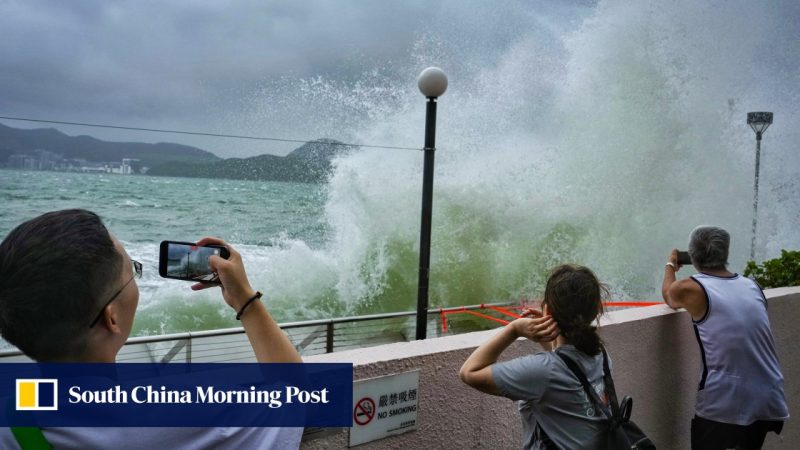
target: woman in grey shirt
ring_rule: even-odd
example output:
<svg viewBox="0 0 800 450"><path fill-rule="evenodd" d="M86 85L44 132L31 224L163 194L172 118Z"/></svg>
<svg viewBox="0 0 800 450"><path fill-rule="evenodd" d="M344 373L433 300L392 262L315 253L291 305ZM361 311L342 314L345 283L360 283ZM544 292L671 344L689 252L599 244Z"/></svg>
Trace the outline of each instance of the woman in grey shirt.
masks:
<svg viewBox="0 0 800 450"><path fill-rule="evenodd" d="M508 398L518 401L523 427L523 448L528 449L590 449L599 447L607 424L602 412L596 409L578 381L563 361L554 352L562 353L577 363L583 371L601 399L607 402L603 377L603 359L600 339L592 323L603 311L602 298L607 291L589 268L575 265L562 265L553 270L547 282L541 310L527 309L521 318L513 321L472 353L460 370L460 378L467 384L483 392ZM546 351L498 363L500 354L520 336L541 344Z"/></svg>

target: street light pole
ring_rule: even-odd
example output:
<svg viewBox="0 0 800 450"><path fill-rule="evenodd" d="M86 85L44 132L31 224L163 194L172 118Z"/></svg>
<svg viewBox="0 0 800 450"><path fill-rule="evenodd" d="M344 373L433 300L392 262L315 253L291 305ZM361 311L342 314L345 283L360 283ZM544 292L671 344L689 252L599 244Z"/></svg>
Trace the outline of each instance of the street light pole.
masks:
<svg viewBox="0 0 800 450"><path fill-rule="evenodd" d="M431 230L434 165L437 98L445 92L447 87L447 77L441 69L434 67L429 67L422 72L418 79L418 86L423 95L427 98L426 114L424 159L420 238L420 254L416 332L416 339L425 339L427 332L427 320Z"/></svg>
<svg viewBox="0 0 800 450"><path fill-rule="evenodd" d="M760 156L762 135L772 123L773 117L773 112L749 112L747 115L747 122L756 134L756 153L755 166L754 189L754 208L752 228L750 260L755 260L755 250L757 223L758 192L760 165Z"/></svg>

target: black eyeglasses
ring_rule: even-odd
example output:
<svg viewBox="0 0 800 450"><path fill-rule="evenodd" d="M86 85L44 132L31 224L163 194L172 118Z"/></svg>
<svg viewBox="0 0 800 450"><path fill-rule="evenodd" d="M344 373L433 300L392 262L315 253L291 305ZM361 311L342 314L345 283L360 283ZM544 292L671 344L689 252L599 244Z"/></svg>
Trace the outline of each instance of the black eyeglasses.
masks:
<svg viewBox="0 0 800 450"><path fill-rule="evenodd" d="M141 279L143 274L142 269L143 265L139 262L134 260L130 260L133 265L134 273L132 277L107 301L101 309L96 318L92 322L88 328L92 328L100 319L105 308L116 298L117 298L130 282L137 278Z"/></svg>

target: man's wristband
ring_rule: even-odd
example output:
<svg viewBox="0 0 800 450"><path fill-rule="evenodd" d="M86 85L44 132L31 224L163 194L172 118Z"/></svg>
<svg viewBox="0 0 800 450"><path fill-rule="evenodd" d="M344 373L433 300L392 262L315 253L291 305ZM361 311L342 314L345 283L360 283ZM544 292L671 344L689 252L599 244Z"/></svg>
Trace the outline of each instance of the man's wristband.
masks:
<svg viewBox="0 0 800 450"><path fill-rule="evenodd" d="M677 270L677 268L675 264L672 262L670 261L665 264L665 267L670 266L668 267L672 267L673 270Z"/></svg>
<svg viewBox="0 0 800 450"><path fill-rule="evenodd" d="M236 320L240 320L245 310L251 303L260 298L261 298L263 294L259 291L257 291L252 297L248 299L238 312L236 316Z"/></svg>

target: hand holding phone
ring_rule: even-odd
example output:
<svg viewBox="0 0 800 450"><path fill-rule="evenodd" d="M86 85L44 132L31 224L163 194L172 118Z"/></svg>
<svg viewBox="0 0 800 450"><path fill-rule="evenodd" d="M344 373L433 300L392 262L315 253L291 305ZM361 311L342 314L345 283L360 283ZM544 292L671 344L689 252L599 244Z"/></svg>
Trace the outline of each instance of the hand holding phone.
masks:
<svg viewBox="0 0 800 450"><path fill-rule="evenodd" d="M232 307L235 311L239 311L244 303L256 293L252 288L247 277L242 259L240 254L223 240L217 238L205 237L196 243L200 246L215 246L225 248L228 253L228 257L224 259L220 256L211 256L209 260L210 268L218 274L219 280L217 284L212 284L202 281L192 286L192 290L199 290L206 289L210 287L221 286L223 297L228 305Z"/></svg>
<svg viewBox="0 0 800 450"><path fill-rule="evenodd" d="M677 263L680 265L692 265L692 262L689 253L686 251L678 251L677 254Z"/></svg>
<svg viewBox="0 0 800 450"><path fill-rule="evenodd" d="M214 256L227 259L231 256L226 246L209 243L206 245L199 243L172 241L162 241L160 247L159 272L161 277L176 279L220 284L217 271L213 269L209 260Z"/></svg>
<svg viewBox="0 0 800 450"><path fill-rule="evenodd" d="M221 239L206 237L195 243L164 241L161 245L161 259L159 270L161 276L179 279L188 279L200 281L191 286L192 290L200 290L219 286L226 302L234 311L241 312L243 307L256 293L249 283L241 256L235 249ZM261 302L255 302L248 310L241 323L247 335L258 362L263 363L301 363L302 359L293 344L279 327ZM188 253L185 257L187 262L192 260L192 256L201 263L197 268L183 266L184 258L183 251ZM213 281L193 276L194 272L200 269L206 273L213 274Z"/></svg>

